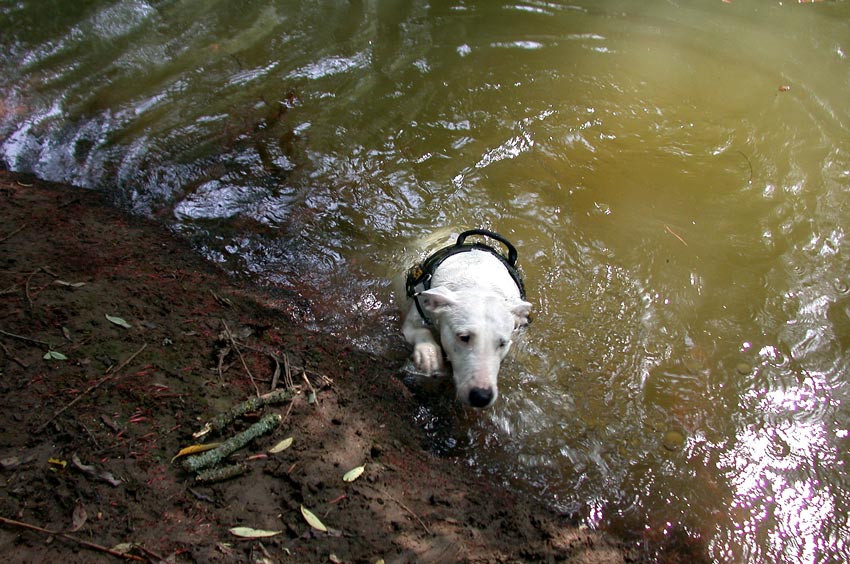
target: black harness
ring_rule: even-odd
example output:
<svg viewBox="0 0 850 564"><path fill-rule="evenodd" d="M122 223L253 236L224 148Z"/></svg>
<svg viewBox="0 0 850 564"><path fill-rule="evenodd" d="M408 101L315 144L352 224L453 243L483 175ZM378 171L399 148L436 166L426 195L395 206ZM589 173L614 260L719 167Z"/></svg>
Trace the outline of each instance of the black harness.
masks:
<svg viewBox="0 0 850 564"><path fill-rule="evenodd" d="M472 229L460 234L455 244L441 249L435 252L420 264L415 265L409 270L406 281L406 295L413 300L420 315L427 324L431 324L430 320L425 314L418 300L418 293L430 289L433 275L442 262L453 255L474 250L489 252L500 260L507 270L519 290L521 298L525 301L526 297L523 281L516 266L517 252L514 246L505 238L497 233L483 229ZM492 246L479 242L465 243L466 238L475 235L485 236L497 241L505 246L508 252L507 258Z"/></svg>

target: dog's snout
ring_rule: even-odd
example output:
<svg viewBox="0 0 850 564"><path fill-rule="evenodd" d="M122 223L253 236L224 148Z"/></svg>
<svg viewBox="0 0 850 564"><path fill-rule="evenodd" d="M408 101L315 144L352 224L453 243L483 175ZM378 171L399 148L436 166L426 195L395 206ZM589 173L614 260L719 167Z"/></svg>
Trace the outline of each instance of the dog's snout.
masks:
<svg viewBox="0 0 850 564"><path fill-rule="evenodd" d="M474 407L482 408L487 406L492 402L494 395L492 388L480 388L476 387L471 389L469 393L469 403Z"/></svg>

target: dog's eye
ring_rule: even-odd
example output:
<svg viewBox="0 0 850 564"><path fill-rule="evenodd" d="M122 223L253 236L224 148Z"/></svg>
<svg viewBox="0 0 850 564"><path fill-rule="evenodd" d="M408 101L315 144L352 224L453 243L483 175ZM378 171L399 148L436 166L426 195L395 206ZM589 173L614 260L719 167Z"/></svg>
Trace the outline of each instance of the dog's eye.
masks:
<svg viewBox="0 0 850 564"><path fill-rule="evenodd" d="M508 341L503 339L504 340L500 340L498 345L500 349L501 348L505 348L508 344Z"/></svg>
<svg viewBox="0 0 850 564"><path fill-rule="evenodd" d="M471 339L471 335L467 333L458 333L457 336L458 340L462 342L463 343L469 343Z"/></svg>

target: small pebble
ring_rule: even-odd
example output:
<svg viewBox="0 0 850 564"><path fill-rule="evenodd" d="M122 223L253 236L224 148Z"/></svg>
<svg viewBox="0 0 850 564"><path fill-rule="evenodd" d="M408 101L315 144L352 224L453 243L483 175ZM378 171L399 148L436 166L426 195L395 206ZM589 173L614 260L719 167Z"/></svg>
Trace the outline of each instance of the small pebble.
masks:
<svg viewBox="0 0 850 564"><path fill-rule="evenodd" d="M751 373L751 366L746 363L742 362L737 364L736 369L739 374L743 375L747 375Z"/></svg>
<svg viewBox="0 0 850 564"><path fill-rule="evenodd" d="M684 445L685 439L684 435L680 432L675 430L668 430L664 435L662 443L665 449L672 451L678 450Z"/></svg>

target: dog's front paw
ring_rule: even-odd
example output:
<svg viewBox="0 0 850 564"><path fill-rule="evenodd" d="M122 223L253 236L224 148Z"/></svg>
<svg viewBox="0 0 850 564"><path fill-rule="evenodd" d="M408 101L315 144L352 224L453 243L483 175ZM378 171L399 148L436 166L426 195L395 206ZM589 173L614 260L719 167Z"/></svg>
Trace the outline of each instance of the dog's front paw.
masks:
<svg viewBox="0 0 850 564"><path fill-rule="evenodd" d="M413 359L417 369L428 375L434 375L443 371L443 362L442 351L440 347L433 343L425 343L417 343L414 348Z"/></svg>

